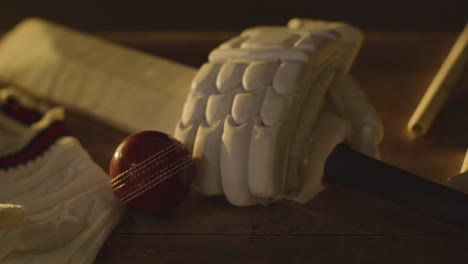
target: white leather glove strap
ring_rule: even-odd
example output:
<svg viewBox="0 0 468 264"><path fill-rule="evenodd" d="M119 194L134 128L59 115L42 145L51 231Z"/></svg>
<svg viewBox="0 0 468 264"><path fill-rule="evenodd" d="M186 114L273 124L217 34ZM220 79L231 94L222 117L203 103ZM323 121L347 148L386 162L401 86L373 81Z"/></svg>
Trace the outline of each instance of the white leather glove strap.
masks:
<svg viewBox="0 0 468 264"><path fill-rule="evenodd" d="M195 69L161 58L152 56L107 42L88 35L82 34L60 26L37 19L28 19L18 25L0 40L0 81L15 85L35 95L87 113L112 124L130 133L148 129L157 130L171 134L180 116L190 83L196 73Z"/></svg>
<svg viewBox="0 0 468 264"><path fill-rule="evenodd" d="M75 138L65 135L59 129L64 116L62 108L48 109L34 105L26 98L12 89L0 90L0 150L0 201L5 204L0 204L0 263L92 263L104 240L119 220L122 208L118 201L114 196L108 182L108 177L91 159Z"/></svg>

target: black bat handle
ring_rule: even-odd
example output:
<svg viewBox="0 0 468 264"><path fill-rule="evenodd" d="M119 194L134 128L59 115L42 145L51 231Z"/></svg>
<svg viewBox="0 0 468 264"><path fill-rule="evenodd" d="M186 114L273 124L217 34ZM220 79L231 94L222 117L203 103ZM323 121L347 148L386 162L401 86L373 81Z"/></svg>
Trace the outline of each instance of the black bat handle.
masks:
<svg viewBox="0 0 468 264"><path fill-rule="evenodd" d="M391 165L385 163L353 150L348 146L344 144L339 144L332 152L325 163L324 174L325 174L324 181L327 183L341 185L357 190L369 193L397 204L414 210L418 212L435 218L439 220L462 228L468 231L468 195L448 187L433 182Z"/></svg>

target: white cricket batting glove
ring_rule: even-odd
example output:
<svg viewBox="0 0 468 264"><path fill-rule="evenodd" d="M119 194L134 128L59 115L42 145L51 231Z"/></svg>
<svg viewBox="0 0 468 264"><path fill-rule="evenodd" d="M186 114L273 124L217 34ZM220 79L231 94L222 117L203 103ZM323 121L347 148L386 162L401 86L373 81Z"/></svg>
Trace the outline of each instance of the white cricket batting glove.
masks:
<svg viewBox="0 0 468 264"><path fill-rule="evenodd" d="M26 97L11 89L2 89L0 95L0 263L49 263L53 264L72 263L91 263L110 232L120 219L122 207L113 194L108 182L108 177L92 160L76 139L68 135L63 123L64 114L62 108L49 108L34 103Z"/></svg>
<svg viewBox="0 0 468 264"><path fill-rule="evenodd" d="M289 22L288 27L259 27L246 30L241 35L222 44L210 54L208 63L202 66L192 82L191 91L186 100L181 118L175 132L175 137L191 147L198 169L195 184L200 192L207 195L225 195L233 205L244 206L285 198L305 203L314 197L321 189L324 164L328 155L339 142L347 142L355 149L372 156L377 155L379 143L383 135L383 129L375 111L359 87L347 73L362 42L362 35L360 31L346 24L294 19Z"/></svg>

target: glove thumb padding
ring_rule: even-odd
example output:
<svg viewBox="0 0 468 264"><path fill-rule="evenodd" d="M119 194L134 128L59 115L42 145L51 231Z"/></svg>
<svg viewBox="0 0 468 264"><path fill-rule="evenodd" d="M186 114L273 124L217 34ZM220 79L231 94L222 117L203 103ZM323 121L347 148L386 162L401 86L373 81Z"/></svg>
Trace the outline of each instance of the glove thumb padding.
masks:
<svg viewBox="0 0 468 264"><path fill-rule="evenodd" d="M301 167L300 166L299 175L301 184L291 199L299 203L304 204L313 199L319 192L323 190L325 186L322 182L324 166L327 158L336 146L341 143L348 141L350 134L351 125L349 121L343 119L331 113L326 112L322 112L319 117L312 134L308 146L307 158L305 158ZM330 133L330 131L334 131L334 133Z"/></svg>

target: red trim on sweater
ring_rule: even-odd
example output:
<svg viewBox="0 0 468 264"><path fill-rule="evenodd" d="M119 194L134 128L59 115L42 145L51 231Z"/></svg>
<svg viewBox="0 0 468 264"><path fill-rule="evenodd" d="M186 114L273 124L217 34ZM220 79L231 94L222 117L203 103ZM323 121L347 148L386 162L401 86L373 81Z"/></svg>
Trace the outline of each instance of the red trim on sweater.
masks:
<svg viewBox="0 0 468 264"><path fill-rule="evenodd" d="M0 169L7 169L30 161L43 154L52 144L60 138L69 134L67 129L63 121L55 121L50 124L38 132L29 142L29 143L15 153L8 154L0 157ZM0 110L12 118L26 125L31 125L41 120L42 116L40 112L23 106L13 98L8 98L5 104L0 105Z"/></svg>
<svg viewBox="0 0 468 264"><path fill-rule="evenodd" d="M42 114L38 111L34 109L28 108L23 106L15 99L11 97L9 97L3 105L0 105L0 111L1 111L10 116L23 123L23 124L30 125L37 122L42 118Z"/></svg>

